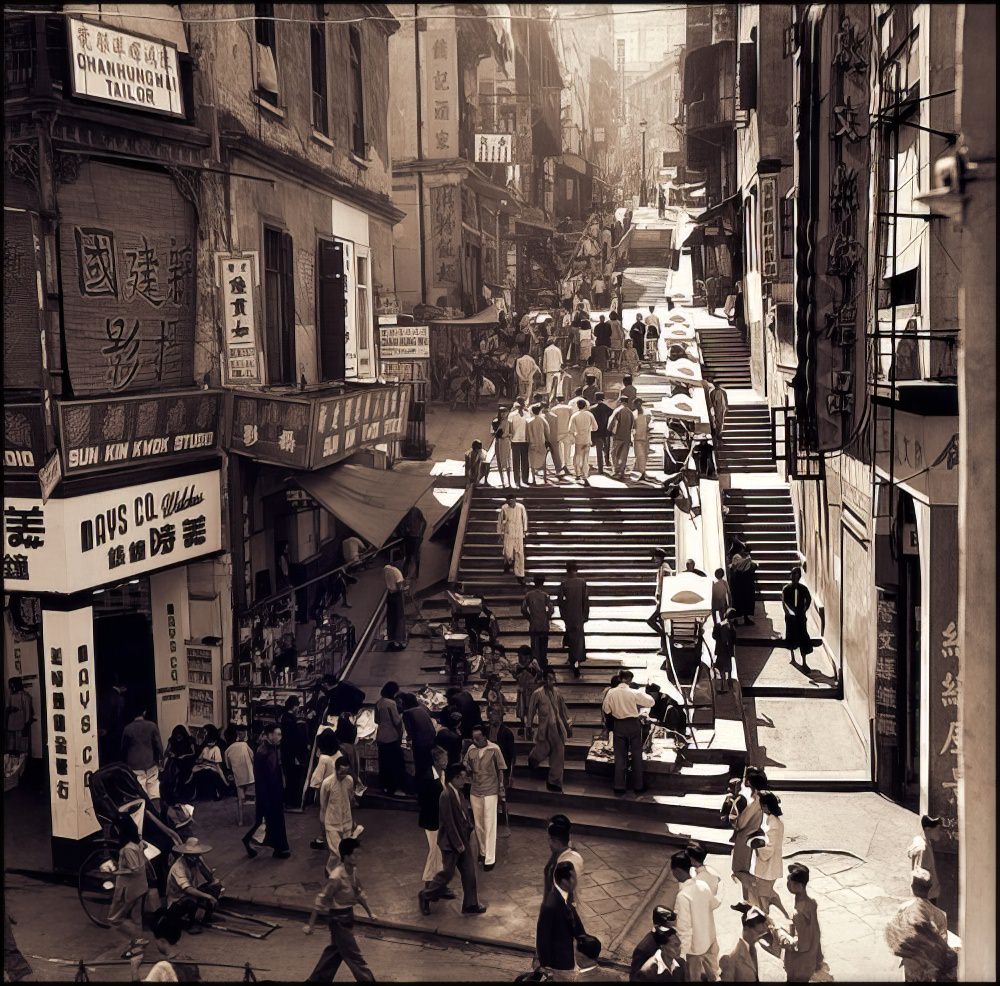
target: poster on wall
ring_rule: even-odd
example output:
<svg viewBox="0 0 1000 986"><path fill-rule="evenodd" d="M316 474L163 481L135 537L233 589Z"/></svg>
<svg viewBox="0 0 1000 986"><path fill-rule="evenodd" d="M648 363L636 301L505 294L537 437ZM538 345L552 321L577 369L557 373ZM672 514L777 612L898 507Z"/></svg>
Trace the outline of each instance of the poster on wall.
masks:
<svg viewBox="0 0 1000 986"><path fill-rule="evenodd" d="M59 186L58 202L61 218L59 257L67 364L76 397L193 384L195 274L196 244L194 210L168 175L85 160L76 181Z"/></svg>
<svg viewBox="0 0 1000 986"><path fill-rule="evenodd" d="M212 471L43 503L39 498L5 497L3 519L3 579L9 591L71 593L130 578L218 551L222 548L220 472Z"/></svg>
<svg viewBox="0 0 1000 986"><path fill-rule="evenodd" d="M49 768L52 837L80 840L100 829L89 791L89 776L99 767L97 733L97 697L94 665L93 608L86 607L68 612L45 610L43 617L44 662L43 671L47 725L46 732Z"/></svg>
<svg viewBox="0 0 1000 986"><path fill-rule="evenodd" d="M127 463L141 464L208 453L218 448L224 396L220 391L196 391L156 395L133 396L112 400L58 402L57 407L60 429L60 441L65 475L72 475L119 467Z"/></svg>
<svg viewBox="0 0 1000 986"><path fill-rule="evenodd" d="M430 330L428 325L379 325L380 341L380 353L383 360L418 359L425 359L430 357Z"/></svg>
<svg viewBox="0 0 1000 986"><path fill-rule="evenodd" d="M262 352L259 345L254 293L259 284L258 253L251 252L240 254L221 253L217 255L219 282L222 294L223 328L224 347L223 352L223 380L225 386L259 386L263 383Z"/></svg>

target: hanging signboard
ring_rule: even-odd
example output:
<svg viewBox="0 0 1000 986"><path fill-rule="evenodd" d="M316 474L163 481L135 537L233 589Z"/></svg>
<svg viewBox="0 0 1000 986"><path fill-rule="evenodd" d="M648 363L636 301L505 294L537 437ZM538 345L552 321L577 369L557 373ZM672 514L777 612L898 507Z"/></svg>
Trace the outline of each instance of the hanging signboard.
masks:
<svg viewBox="0 0 1000 986"><path fill-rule="evenodd" d="M347 458L361 447L379 444L401 437L405 433L410 395L410 387L404 385L369 390L365 393L319 401L316 413L314 443L311 458L311 469L321 468Z"/></svg>
<svg viewBox="0 0 1000 986"><path fill-rule="evenodd" d="M181 118L185 116L179 71L177 46L172 43L116 29L75 16L68 16L67 21L72 91L75 97Z"/></svg>
<svg viewBox="0 0 1000 986"><path fill-rule="evenodd" d="M93 610L90 606L68 612L45 610L43 616L43 638L45 642L44 682L47 720L46 739L48 750L52 836L76 841L85 838L100 829L89 791L90 774L99 768L97 740L97 693L94 669Z"/></svg>
<svg viewBox="0 0 1000 986"><path fill-rule="evenodd" d="M430 349L429 326L380 325L380 353L383 360L430 358Z"/></svg>
<svg viewBox="0 0 1000 986"><path fill-rule="evenodd" d="M130 578L215 552L222 548L220 472L213 471L46 502L33 498L5 497L3 519L3 578L9 590L67 594Z"/></svg>
<svg viewBox="0 0 1000 986"><path fill-rule="evenodd" d="M36 473L44 458L44 430L41 405L37 403L25 404L4 404L4 469L10 473Z"/></svg>
<svg viewBox="0 0 1000 986"><path fill-rule="evenodd" d="M509 133L495 134L477 133L475 139L475 163L498 164L504 164L508 165L513 163L513 134Z"/></svg>
<svg viewBox="0 0 1000 986"><path fill-rule="evenodd" d="M57 411L60 427L60 443L66 476L119 467L126 463L144 464L148 462L191 457L211 452L218 448L224 395L219 391L198 390L160 395L133 396L110 400L57 402Z"/></svg>
<svg viewBox="0 0 1000 986"><path fill-rule="evenodd" d="M895 596L880 594L877 606L877 640L875 678L875 717L876 731L880 741L889 746L898 746L897 723L897 640L898 636L897 621L897 605Z"/></svg>
<svg viewBox="0 0 1000 986"><path fill-rule="evenodd" d="M225 386L259 386L263 383L262 354L258 342L253 290L259 283L258 253L251 252L240 254L217 253L219 281L221 286L224 336L223 367L223 381Z"/></svg>
<svg viewBox="0 0 1000 986"><path fill-rule="evenodd" d="M47 502L49 498L63 477L61 466L61 458L57 450L40 469L38 474L42 500L43 504Z"/></svg>

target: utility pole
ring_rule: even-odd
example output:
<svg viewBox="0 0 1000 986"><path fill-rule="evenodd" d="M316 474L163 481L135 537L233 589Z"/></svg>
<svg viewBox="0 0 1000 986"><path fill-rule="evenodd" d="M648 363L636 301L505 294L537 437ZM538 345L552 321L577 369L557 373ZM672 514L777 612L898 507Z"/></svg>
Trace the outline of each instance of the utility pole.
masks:
<svg viewBox="0 0 1000 986"><path fill-rule="evenodd" d="M640 206L647 206L646 183L646 140L647 122L644 118L639 121L639 126L642 142L641 164L640 185L639 192Z"/></svg>
<svg viewBox="0 0 1000 986"><path fill-rule="evenodd" d="M420 45L421 20L419 16L419 4L413 4L414 18L415 93L416 97L417 179L418 206L417 211L418 220L419 256L421 283L421 304L427 305L427 283L425 254L426 250L424 216L424 191L422 170L423 154L422 130L423 126Z"/></svg>

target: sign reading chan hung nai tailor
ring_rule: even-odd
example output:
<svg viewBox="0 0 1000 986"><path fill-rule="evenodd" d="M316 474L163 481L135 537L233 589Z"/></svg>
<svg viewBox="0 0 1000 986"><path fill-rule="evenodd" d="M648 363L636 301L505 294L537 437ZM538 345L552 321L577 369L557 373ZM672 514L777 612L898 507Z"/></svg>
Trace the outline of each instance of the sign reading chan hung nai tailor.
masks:
<svg viewBox="0 0 1000 986"><path fill-rule="evenodd" d="M5 497L3 515L3 578L8 591L43 592L67 594L130 578L219 551L222 547L220 473L211 471L70 498L43 501L33 498Z"/></svg>
<svg viewBox="0 0 1000 986"><path fill-rule="evenodd" d="M105 400L57 402L65 475L72 475L121 466L127 463L143 463L183 457L210 452L218 447L223 396L221 392L200 390L160 395L136 396Z"/></svg>
<svg viewBox="0 0 1000 986"><path fill-rule="evenodd" d="M399 325L380 325L380 355L383 360L430 358L430 347L429 326Z"/></svg>
<svg viewBox="0 0 1000 986"><path fill-rule="evenodd" d="M218 254L219 277L222 293L224 344L224 382L226 386L260 386L263 382L260 347L258 346L253 289L258 283L258 253L253 252L242 254Z"/></svg>
<svg viewBox="0 0 1000 986"><path fill-rule="evenodd" d="M183 118L185 114L181 88L176 44L116 29L75 16L68 16L67 20L72 88L76 97L95 100L135 109Z"/></svg>

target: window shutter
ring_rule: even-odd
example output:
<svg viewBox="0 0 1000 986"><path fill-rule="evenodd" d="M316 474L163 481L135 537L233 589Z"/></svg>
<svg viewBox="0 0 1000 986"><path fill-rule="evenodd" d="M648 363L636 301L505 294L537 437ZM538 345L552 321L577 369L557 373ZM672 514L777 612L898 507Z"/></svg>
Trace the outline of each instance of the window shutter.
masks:
<svg viewBox="0 0 1000 986"><path fill-rule="evenodd" d="M343 245L340 241L320 240L319 246L317 285L318 289L317 333L320 347L320 371L323 381L344 380L345 374L346 278L344 272L344 256Z"/></svg>
<svg viewBox="0 0 1000 986"><path fill-rule="evenodd" d="M739 50L738 109L749 110L757 108L757 46L755 42L740 43Z"/></svg>
<svg viewBox="0 0 1000 986"><path fill-rule="evenodd" d="M283 360L285 371L283 375L285 383L294 383L298 380L295 352L295 313L294 290L294 261L293 242L290 234L283 232L281 236L282 316L282 340Z"/></svg>

